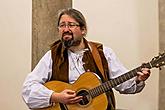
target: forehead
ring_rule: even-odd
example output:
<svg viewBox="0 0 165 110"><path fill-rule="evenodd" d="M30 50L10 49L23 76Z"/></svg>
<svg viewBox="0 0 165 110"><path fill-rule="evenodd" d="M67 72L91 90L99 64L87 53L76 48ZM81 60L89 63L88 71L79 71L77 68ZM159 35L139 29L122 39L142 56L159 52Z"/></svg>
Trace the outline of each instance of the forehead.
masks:
<svg viewBox="0 0 165 110"><path fill-rule="evenodd" d="M60 23L65 22L76 22L76 20L72 17L68 15L64 14L65 15L62 15L60 19Z"/></svg>

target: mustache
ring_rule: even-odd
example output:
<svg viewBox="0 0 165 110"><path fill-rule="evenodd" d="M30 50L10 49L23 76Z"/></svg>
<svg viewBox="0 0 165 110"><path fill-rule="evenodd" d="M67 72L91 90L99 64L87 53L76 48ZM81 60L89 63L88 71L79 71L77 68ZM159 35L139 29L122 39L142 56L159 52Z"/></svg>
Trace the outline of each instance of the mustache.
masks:
<svg viewBox="0 0 165 110"><path fill-rule="evenodd" d="M66 35L72 35L73 37L73 33L72 33L68 31L66 33L65 31L62 35L62 37Z"/></svg>

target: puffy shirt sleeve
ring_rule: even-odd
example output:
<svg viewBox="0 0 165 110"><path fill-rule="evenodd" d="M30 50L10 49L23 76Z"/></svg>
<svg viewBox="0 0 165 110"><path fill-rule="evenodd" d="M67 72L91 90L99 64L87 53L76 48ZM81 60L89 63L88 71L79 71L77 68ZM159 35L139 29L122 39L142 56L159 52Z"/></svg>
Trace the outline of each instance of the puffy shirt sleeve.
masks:
<svg viewBox="0 0 165 110"><path fill-rule="evenodd" d="M110 48L103 46L103 51L106 58L108 62L109 73L110 79L112 79L122 75L123 74L129 71L129 70L126 69L117 57L116 55L111 48ZM115 87L116 90L123 94L132 94L140 92L143 88L144 88L145 84L142 80L141 82L137 84L135 80L135 77L131 79L126 81L123 83Z"/></svg>
<svg viewBox="0 0 165 110"><path fill-rule="evenodd" d="M52 72L51 67L52 63L51 58L51 51L48 51L41 59L36 66L32 72L28 74L24 82L22 92L22 96L25 102L28 106L28 107L33 109L36 108L41 108L45 107L50 106L50 98L53 92L53 91L46 88L43 84L50 79Z"/></svg>

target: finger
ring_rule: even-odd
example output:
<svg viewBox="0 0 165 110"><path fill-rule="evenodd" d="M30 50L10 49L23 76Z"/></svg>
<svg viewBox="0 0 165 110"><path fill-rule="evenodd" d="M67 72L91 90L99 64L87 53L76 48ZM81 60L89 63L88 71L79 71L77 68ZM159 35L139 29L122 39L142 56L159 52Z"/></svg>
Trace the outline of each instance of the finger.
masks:
<svg viewBox="0 0 165 110"><path fill-rule="evenodd" d="M73 100L76 96L76 94L68 94L68 98L69 100Z"/></svg>
<svg viewBox="0 0 165 110"><path fill-rule="evenodd" d="M151 74L147 71L142 71L143 75L148 75Z"/></svg>
<svg viewBox="0 0 165 110"><path fill-rule="evenodd" d="M138 76L142 76L145 75L141 72L137 72Z"/></svg>
<svg viewBox="0 0 165 110"><path fill-rule="evenodd" d="M76 103L77 103L81 101L83 97L82 96L78 96L72 99L70 99L70 103L73 103L71 104Z"/></svg>
<svg viewBox="0 0 165 110"><path fill-rule="evenodd" d="M140 72L137 72L138 76L137 74L137 79L140 81L144 81L145 80L144 73Z"/></svg>
<svg viewBox="0 0 165 110"><path fill-rule="evenodd" d="M82 96L79 96L75 97L69 100L74 101L84 98Z"/></svg>
<svg viewBox="0 0 165 110"><path fill-rule="evenodd" d="M74 94L75 92L75 91L68 89L64 90L69 94Z"/></svg>
<svg viewBox="0 0 165 110"><path fill-rule="evenodd" d="M74 103L78 103L83 99L78 99L74 101Z"/></svg>
<svg viewBox="0 0 165 110"><path fill-rule="evenodd" d="M65 93L66 94L68 95L68 98L74 98L76 96L76 92L72 90L66 90L64 91Z"/></svg>
<svg viewBox="0 0 165 110"><path fill-rule="evenodd" d="M141 72L145 75L142 76L148 76L146 77L150 76L150 71L143 71Z"/></svg>
<svg viewBox="0 0 165 110"><path fill-rule="evenodd" d="M137 79L140 81L144 81L149 77L149 73L148 72L144 73L146 72L138 72L137 75L138 73Z"/></svg>
<svg viewBox="0 0 165 110"><path fill-rule="evenodd" d="M148 71L144 71L142 72L137 72L138 76L138 77L147 78L150 76L150 73L146 72Z"/></svg>
<svg viewBox="0 0 165 110"><path fill-rule="evenodd" d="M142 68L142 71L148 71L146 72L151 73L150 69L148 68Z"/></svg>

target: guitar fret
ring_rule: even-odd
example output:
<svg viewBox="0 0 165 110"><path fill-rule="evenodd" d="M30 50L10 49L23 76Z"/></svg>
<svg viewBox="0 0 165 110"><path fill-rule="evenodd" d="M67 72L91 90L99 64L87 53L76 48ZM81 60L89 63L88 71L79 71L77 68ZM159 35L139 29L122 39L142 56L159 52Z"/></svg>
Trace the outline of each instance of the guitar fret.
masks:
<svg viewBox="0 0 165 110"><path fill-rule="evenodd" d="M89 93L92 98L93 96L93 91L92 93L93 89L92 89L88 91L90 92Z"/></svg>
<svg viewBox="0 0 165 110"><path fill-rule="evenodd" d="M95 97L96 97L98 92L96 87L95 89Z"/></svg>
<svg viewBox="0 0 165 110"><path fill-rule="evenodd" d="M127 81L129 78L129 77L126 73L125 76Z"/></svg>
<svg viewBox="0 0 165 110"><path fill-rule="evenodd" d="M106 92L107 90L106 83L104 83L102 87L103 88L103 92Z"/></svg>
<svg viewBox="0 0 165 110"><path fill-rule="evenodd" d="M125 75L119 77L121 81L119 82L121 83L125 81L126 79ZM125 79L124 80L124 78L125 78Z"/></svg>
<svg viewBox="0 0 165 110"><path fill-rule="evenodd" d="M102 94L105 90L104 86L100 86L101 90L101 92Z"/></svg>
<svg viewBox="0 0 165 110"><path fill-rule="evenodd" d="M120 75L121 82L124 82L123 76L122 78Z"/></svg>
<svg viewBox="0 0 165 110"><path fill-rule="evenodd" d="M110 80L110 81L112 85L113 88L115 85L114 81L112 80Z"/></svg>
<svg viewBox="0 0 165 110"><path fill-rule="evenodd" d="M101 86L98 86L97 93L96 95L101 93L102 89Z"/></svg>
<svg viewBox="0 0 165 110"><path fill-rule="evenodd" d="M112 87L112 83L111 85L110 81L108 81L107 86L108 89Z"/></svg>
<svg viewBox="0 0 165 110"><path fill-rule="evenodd" d="M138 71L138 68L134 70L137 74Z"/></svg>
<svg viewBox="0 0 165 110"><path fill-rule="evenodd" d="M95 88L95 92L93 93L95 93L95 97L96 97L98 92L97 93L97 88Z"/></svg>
<svg viewBox="0 0 165 110"><path fill-rule="evenodd" d="M137 69L133 70L136 72L131 71L131 75L130 73L131 77L132 77L136 76L133 74L137 72L135 70Z"/></svg>
<svg viewBox="0 0 165 110"><path fill-rule="evenodd" d="M116 78L117 80L117 85L120 84L120 79L119 78L121 77Z"/></svg>
<svg viewBox="0 0 165 110"><path fill-rule="evenodd" d="M103 84L103 88L105 93L108 89L107 86L107 82L106 82L104 83Z"/></svg>
<svg viewBox="0 0 165 110"><path fill-rule="evenodd" d="M132 78L133 71L131 71L129 75L130 78Z"/></svg>
<svg viewBox="0 0 165 110"><path fill-rule="evenodd" d="M115 86L117 85L117 80L114 80Z"/></svg>
<svg viewBox="0 0 165 110"><path fill-rule="evenodd" d="M130 74L127 74L128 77L127 79L130 79L131 77L130 77ZM130 73L130 72L129 72Z"/></svg>
<svg viewBox="0 0 165 110"><path fill-rule="evenodd" d="M124 76L120 76L120 78L121 82L119 83L123 83L125 80L124 81Z"/></svg>
<svg viewBox="0 0 165 110"><path fill-rule="evenodd" d="M92 92L93 92L93 96L94 98L96 93L95 89L95 87Z"/></svg>
<svg viewBox="0 0 165 110"><path fill-rule="evenodd" d="M101 85L100 88L100 93L103 93L104 91L104 85Z"/></svg>
<svg viewBox="0 0 165 110"><path fill-rule="evenodd" d="M92 92L92 97L95 97L95 89L93 89Z"/></svg>
<svg viewBox="0 0 165 110"><path fill-rule="evenodd" d="M111 87L111 83L110 85L109 81L105 83L106 91L110 89L108 88Z"/></svg>
<svg viewBox="0 0 165 110"><path fill-rule="evenodd" d="M90 91L88 92L91 97L93 97L93 93L92 92L93 89L90 89L92 90L88 90Z"/></svg>
<svg viewBox="0 0 165 110"><path fill-rule="evenodd" d="M125 74L123 75L125 79L126 82L127 78Z"/></svg>

